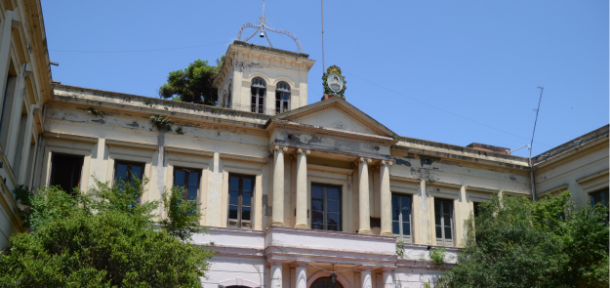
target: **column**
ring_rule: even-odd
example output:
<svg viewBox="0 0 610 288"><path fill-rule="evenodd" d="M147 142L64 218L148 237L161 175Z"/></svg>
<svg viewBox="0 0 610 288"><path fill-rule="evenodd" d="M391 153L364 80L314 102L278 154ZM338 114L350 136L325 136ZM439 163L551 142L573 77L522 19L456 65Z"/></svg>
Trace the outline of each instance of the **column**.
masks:
<svg viewBox="0 0 610 288"><path fill-rule="evenodd" d="M362 283L361 284L361 288L372 288L371 269L365 269L361 271L361 279Z"/></svg>
<svg viewBox="0 0 610 288"><path fill-rule="evenodd" d="M465 241L467 237L468 227L466 222L469 218L471 214L471 208L470 202L467 195L467 188L464 184L460 189L460 196L458 199L455 211L456 211L456 225L455 234L456 246L460 247L465 246Z"/></svg>
<svg viewBox="0 0 610 288"><path fill-rule="evenodd" d="M394 288L393 270L384 270L382 275L383 287L380 288Z"/></svg>
<svg viewBox="0 0 610 288"><path fill-rule="evenodd" d="M22 70L19 76L18 76L13 98L12 107L6 107L6 108L5 113L8 111L13 111L9 114L11 119L6 119L3 123L8 130L8 147L6 147L6 154L12 167L15 167L16 154L19 150L19 147L17 147L19 130L24 128L20 127L22 112L23 102L23 97L25 93L25 78L29 71L29 65L27 63L21 66Z"/></svg>
<svg viewBox="0 0 610 288"><path fill-rule="evenodd" d="M382 160L380 167L380 177L381 187L380 191L381 195L381 235L392 236L394 235L392 229L392 210L390 180L390 174L389 167L394 163L391 161Z"/></svg>
<svg viewBox="0 0 610 288"><path fill-rule="evenodd" d="M280 262L272 262L271 265L271 271L270 276L271 274L270 284L270 288L282 288L282 263Z"/></svg>
<svg viewBox="0 0 610 288"><path fill-rule="evenodd" d="M295 288L307 288L307 268L306 263L300 262L299 261L296 265L296 283Z"/></svg>
<svg viewBox="0 0 610 288"><path fill-rule="evenodd" d="M300 228L309 229L307 218L307 157L310 153L310 150L299 149L297 151L297 165L296 206L296 223L295 228Z"/></svg>
<svg viewBox="0 0 610 288"><path fill-rule="evenodd" d="M420 213L419 211L420 225L420 244L432 244L431 239L431 234L435 232L434 228L430 226L430 218L429 201L428 197L426 181L422 178L420 181L419 193L418 197L420 202L419 205Z"/></svg>
<svg viewBox="0 0 610 288"><path fill-rule="evenodd" d="M22 155L20 163L20 168L18 172L18 184L25 185L26 177L31 146L30 144L31 142L33 124L33 118L38 108L38 106L34 104L30 106L30 110L28 114L26 124L23 142L23 146L21 150Z"/></svg>
<svg viewBox="0 0 610 288"><path fill-rule="evenodd" d="M279 147L277 144L274 148L274 167L273 190L273 196L272 219L272 226L284 226L284 152L287 151L287 147Z"/></svg>
<svg viewBox="0 0 610 288"><path fill-rule="evenodd" d="M372 234L370 227L370 215L369 192L368 169L368 164L373 160L366 158L360 157L358 161L359 169L359 228L358 233L363 234Z"/></svg>
<svg viewBox="0 0 610 288"><path fill-rule="evenodd" d="M5 17L4 21L0 25L1 29L0 48L0 112L4 104L2 99L4 98L5 88L7 84L7 77L9 69L9 57L10 45L12 38L12 23L14 16L14 12L9 10L5 11Z"/></svg>

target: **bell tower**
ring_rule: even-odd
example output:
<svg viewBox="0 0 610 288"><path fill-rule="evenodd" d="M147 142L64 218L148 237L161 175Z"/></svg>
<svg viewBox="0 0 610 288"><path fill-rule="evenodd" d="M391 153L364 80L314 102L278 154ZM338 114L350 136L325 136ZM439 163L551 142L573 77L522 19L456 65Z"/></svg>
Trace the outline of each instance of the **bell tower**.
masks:
<svg viewBox="0 0 610 288"><path fill-rule="evenodd" d="M218 105L224 107L242 111L272 115L280 114L307 105L308 101L307 86L308 73L315 61L309 59L309 55L302 53L301 41L293 34L286 30L271 28L267 26L268 18L264 16L265 4L263 0L263 6L262 15L256 24L246 23L240 28L237 41L230 45L225 55L225 60L218 75L213 84L218 90ZM298 53L274 48L266 32L272 32L285 35L293 39L297 47ZM245 43L256 35L267 40L269 47ZM241 41L242 33L246 28L253 28L257 30Z"/></svg>

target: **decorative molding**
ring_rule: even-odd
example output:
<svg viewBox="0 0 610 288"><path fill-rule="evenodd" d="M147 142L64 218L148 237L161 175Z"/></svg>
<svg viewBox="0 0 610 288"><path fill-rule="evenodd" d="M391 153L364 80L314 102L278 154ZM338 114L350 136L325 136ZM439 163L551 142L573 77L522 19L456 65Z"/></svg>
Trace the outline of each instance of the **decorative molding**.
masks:
<svg viewBox="0 0 610 288"><path fill-rule="evenodd" d="M137 149L152 150L156 150L160 147L159 146L155 144L139 142L131 142L113 139L106 139L105 141L106 145L113 146L119 146L133 148Z"/></svg>
<svg viewBox="0 0 610 288"><path fill-rule="evenodd" d="M604 176L607 178L609 173L610 169L605 169L605 170L589 175L575 180L579 184L585 184L585 183L595 179L596 178Z"/></svg>
<svg viewBox="0 0 610 288"><path fill-rule="evenodd" d="M98 142L98 138L94 137L84 136L71 134L59 133L45 131L42 136L48 139L55 139L64 140L75 141L91 143L96 143Z"/></svg>
<svg viewBox="0 0 610 288"><path fill-rule="evenodd" d="M173 146L164 146L165 151L168 152L193 155L204 157L213 157L214 153L213 151L200 150L188 148Z"/></svg>
<svg viewBox="0 0 610 288"><path fill-rule="evenodd" d="M245 162L252 162L256 163L265 164L267 163L268 159L264 157L252 156L239 154L227 153L220 153L220 159L227 160L231 160Z"/></svg>
<svg viewBox="0 0 610 288"><path fill-rule="evenodd" d="M332 173L344 175L352 175L354 171L351 169L342 168L325 166L313 164L307 164L307 169L311 171L316 171Z"/></svg>

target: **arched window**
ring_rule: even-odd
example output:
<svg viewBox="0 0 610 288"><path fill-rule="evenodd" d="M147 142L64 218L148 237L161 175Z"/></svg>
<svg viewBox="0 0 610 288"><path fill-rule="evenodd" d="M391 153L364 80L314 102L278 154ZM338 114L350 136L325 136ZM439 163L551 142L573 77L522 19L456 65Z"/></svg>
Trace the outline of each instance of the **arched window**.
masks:
<svg viewBox="0 0 610 288"><path fill-rule="evenodd" d="M286 112L290 109L290 86L285 82L280 82L277 84L276 93L276 114L278 114Z"/></svg>
<svg viewBox="0 0 610 288"><path fill-rule="evenodd" d="M251 112L260 113L264 113L264 99L266 91L266 82L262 79L257 77L252 80L251 95Z"/></svg>

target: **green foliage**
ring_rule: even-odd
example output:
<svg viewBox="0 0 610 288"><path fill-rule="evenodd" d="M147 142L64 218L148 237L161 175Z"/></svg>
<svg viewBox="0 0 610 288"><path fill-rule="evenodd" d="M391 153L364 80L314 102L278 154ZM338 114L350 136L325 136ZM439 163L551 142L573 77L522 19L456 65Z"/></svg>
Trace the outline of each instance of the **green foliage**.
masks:
<svg viewBox="0 0 610 288"><path fill-rule="evenodd" d="M436 247L429 250L429 257L436 265L440 265L444 263L445 261L445 257L447 250L447 248L443 247Z"/></svg>
<svg viewBox="0 0 610 288"><path fill-rule="evenodd" d="M88 109L88 113L92 114L93 116L103 118L106 114L102 111L100 111L92 107L89 107Z"/></svg>
<svg viewBox="0 0 610 288"><path fill-rule="evenodd" d="M162 115L154 115L150 117L150 121L153 126L158 130L156 131L172 131L171 126L173 122L169 117L169 116L164 118L164 116Z"/></svg>
<svg viewBox="0 0 610 288"><path fill-rule="evenodd" d="M524 197L505 197L501 200L497 198L480 206L480 214L474 220L470 219L468 224L477 228L469 231L466 249L458 256L458 264L451 270L445 273L439 281L440 287L608 287L609 283L609 231L607 223L608 208L600 205L593 207L586 206L578 207L570 200L570 194L566 192L557 197L550 197L534 202Z"/></svg>
<svg viewBox="0 0 610 288"><path fill-rule="evenodd" d="M179 127L175 130L176 134L181 135L185 134L184 133L182 127Z"/></svg>
<svg viewBox="0 0 610 288"><path fill-rule="evenodd" d="M225 56L223 55L221 59L217 59L216 66L209 65L208 61L198 60L192 63L185 69L170 72L167 79L167 83L162 85L159 89L159 96L163 98L179 99L184 102L197 103L209 105L214 105L217 98L217 89L213 87L212 83L223 64Z"/></svg>
<svg viewBox="0 0 610 288"><path fill-rule="evenodd" d="M405 242L401 240L396 242L396 253L399 257L400 258L404 257Z"/></svg>
<svg viewBox="0 0 610 288"><path fill-rule="evenodd" d="M424 282L422 286L422 287L427 288L431 288L431 284L428 282Z"/></svg>
<svg viewBox="0 0 610 288"><path fill-rule="evenodd" d="M167 217L161 222L169 234L173 235L183 240L190 240L192 233L200 233L206 230L198 223L202 215L200 211L200 206L196 200L184 200L184 188L180 186L175 186L171 189L171 193L164 191L162 194L163 209Z"/></svg>
<svg viewBox="0 0 610 288"><path fill-rule="evenodd" d="M91 195L70 195L56 187L49 188L29 197L28 220L34 230L30 233L22 233L10 237L11 248L0 256L0 287L202 287L200 277L206 276L212 252L184 242L176 236L177 227L172 231L161 228L152 221L152 212L159 208L159 202L139 204L136 198L142 195L142 184L134 179L133 184L120 182L114 187L109 187L107 183L97 182L98 186Z"/></svg>

